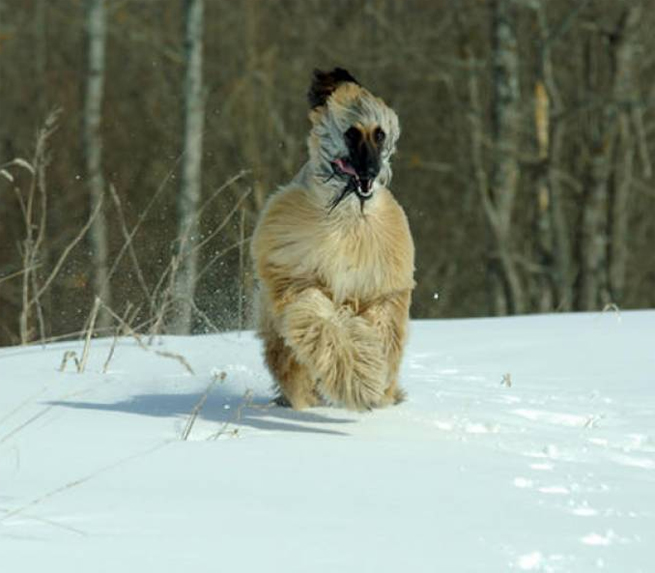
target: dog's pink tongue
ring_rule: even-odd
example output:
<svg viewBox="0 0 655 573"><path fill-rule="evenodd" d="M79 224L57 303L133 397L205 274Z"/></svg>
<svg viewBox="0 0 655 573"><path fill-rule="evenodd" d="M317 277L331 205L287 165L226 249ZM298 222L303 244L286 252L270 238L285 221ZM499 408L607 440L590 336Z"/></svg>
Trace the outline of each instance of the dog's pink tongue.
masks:
<svg viewBox="0 0 655 573"><path fill-rule="evenodd" d="M335 161L337 165L343 172L353 176L357 177L357 174L355 170L352 165L340 158Z"/></svg>

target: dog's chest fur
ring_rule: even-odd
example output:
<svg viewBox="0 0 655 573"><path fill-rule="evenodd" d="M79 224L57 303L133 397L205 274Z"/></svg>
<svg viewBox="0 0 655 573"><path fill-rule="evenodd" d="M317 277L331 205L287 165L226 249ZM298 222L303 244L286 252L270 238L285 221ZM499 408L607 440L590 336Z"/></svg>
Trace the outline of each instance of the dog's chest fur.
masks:
<svg viewBox="0 0 655 573"><path fill-rule="evenodd" d="M288 188L283 190L272 200L266 215L269 224L262 227L270 231L270 237L258 237L258 241L267 250L271 262L286 269L289 274L318 284L329 290L335 303L351 301L364 304L386 293L413 287L413 246L406 217L387 189L380 189L372 201L365 204L363 215L358 202L340 207L337 211L329 214L325 207L301 189Z"/></svg>
<svg viewBox="0 0 655 573"><path fill-rule="evenodd" d="M349 220L343 221L326 232L322 241L318 243L315 262L317 274L333 294L335 301L339 303L349 299L364 300L371 298L377 293L388 291L392 281L388 258L392 251L388 234L384 232L381 219L376 214L360 215Z"/></svg>

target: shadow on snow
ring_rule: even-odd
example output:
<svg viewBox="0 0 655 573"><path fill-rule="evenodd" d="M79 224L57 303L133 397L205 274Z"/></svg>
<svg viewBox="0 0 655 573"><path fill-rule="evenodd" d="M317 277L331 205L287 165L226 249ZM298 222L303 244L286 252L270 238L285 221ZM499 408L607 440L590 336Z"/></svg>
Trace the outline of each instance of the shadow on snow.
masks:
<svg viewBox="0 0 655 573"><path fill-rule="evenodd" d="M264 431L284 431L333 435L349 435L343 431L319 426L324 425L342 425L356 422L352 419L334 417L312 411L298 411L272 404L267 397L257 396L238 395L224 388L216 387L208 396L198 415L198 419L217 423L217 432L225 425L225 434L238 427L249 427ZM203 392L183 394L142 394L114 403L100 403L80 401L50 401L49 405L78 409L116 412L157 417L171 417L188 419L202 398ZM334 414L338 415L339 411L335 410Z"/></svg>

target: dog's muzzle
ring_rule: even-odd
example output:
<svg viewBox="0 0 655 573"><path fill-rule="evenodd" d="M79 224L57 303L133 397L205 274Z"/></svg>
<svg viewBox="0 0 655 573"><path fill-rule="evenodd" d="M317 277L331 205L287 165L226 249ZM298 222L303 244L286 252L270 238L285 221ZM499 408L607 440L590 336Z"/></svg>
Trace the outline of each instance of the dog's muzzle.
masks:
<svg viewBox="0 0 655 573"><path fill-rule="evenodd" d="M351 179L353 189L358 196L363 200L369 199L373 193L373 184L379 173L380 169L379 159L376 150L371 150L365 149L364 151L356 154L351 153L350 157L344 158L339 158L333 162L336 171L342 175ZM360 149L366 146L363 144Z"/></svg>

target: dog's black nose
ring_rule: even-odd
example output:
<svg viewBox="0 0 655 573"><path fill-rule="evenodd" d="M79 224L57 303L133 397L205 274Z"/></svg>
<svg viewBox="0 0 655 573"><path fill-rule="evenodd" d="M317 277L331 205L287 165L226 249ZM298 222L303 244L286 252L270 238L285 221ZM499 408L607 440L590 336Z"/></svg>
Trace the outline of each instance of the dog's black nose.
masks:
<svg viewBox="0 0 655 573"><path fill-rule="evenodd" d="M366 174L365 178L370 180L373 181L378 175L380 170L376 160L376 162L375 163L369 164L368 168L366 170Z"/></svg>
<svg viewBox="0 0 655 573"><path fill-rule="evenodd" d="M365 157L365 161L360 162L356 169L358 178L361 180L368 180L372 181L375 180L379 173L380 169L379 159L373 154L369 154Z"/></svg>

